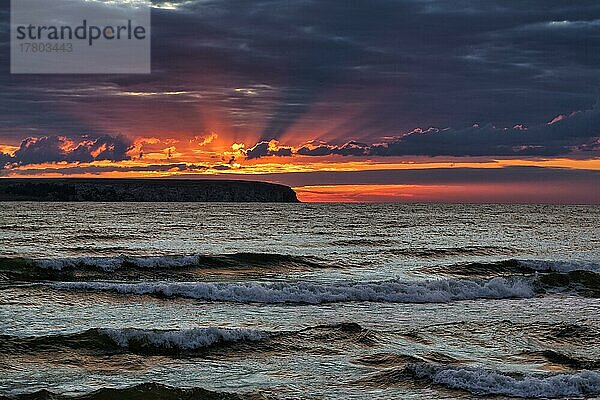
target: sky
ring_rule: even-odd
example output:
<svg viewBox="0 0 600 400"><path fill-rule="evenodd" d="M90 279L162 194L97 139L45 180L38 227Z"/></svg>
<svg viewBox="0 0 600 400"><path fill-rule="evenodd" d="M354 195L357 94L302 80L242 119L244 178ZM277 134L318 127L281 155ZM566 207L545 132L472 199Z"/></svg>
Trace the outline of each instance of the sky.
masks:
<svg viewBox="0 0 600 400"><path fill-rule="evenodd" d="M264 180L292 185L304 201L495 202L600 203L600 1L511 0L369 0L177 0L153 2L152 14L152 74L134 75L10 75L8 1L0 5L0 177L140 177L219 178Z"/></svg>

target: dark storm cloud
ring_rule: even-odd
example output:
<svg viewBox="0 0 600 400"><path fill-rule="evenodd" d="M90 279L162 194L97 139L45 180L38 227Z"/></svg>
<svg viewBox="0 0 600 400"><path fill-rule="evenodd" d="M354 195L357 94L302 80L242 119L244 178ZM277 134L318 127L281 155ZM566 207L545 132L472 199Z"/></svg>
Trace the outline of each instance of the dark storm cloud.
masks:
<svg viewBox="0 0 600 400"><path fill-rule="evenodd" d="M268 148L269 144L268 142L261 142L259 143L258 143L250 149L246 150L246 154L247 158L251 159L258 158L270 155L269 152Z"/></svg>
<svg viewBox="0 0 600 400"><path fill-rule="evenodd" d="M70 166L59 168L55 167L47 168L35 168L17 171L18 176L33 176L48 173L64 175L78 175L87 174L98 175L109 172L157 172L180 171L196 171L200 172L206 170L206 167L196 166L189 166L184 163L174 163L170 164L159 164L123 166L113 165L84 165ZM9 176L15 173L15 171L10 169L0 170L0 176Z"/></svg>
<svg viewBox="0 0 600 400"><path fill-rule="evenodd" d="M123 136L102 135L98 137L81 136L77 137L53 136L31 137L22 141L19 147L12 156L0 152L0 163L5 166L9 164L22 165L63 162L87 162L107 160L118 161L129 159L127 152L131 147L131 143L129 139Z"/></svg>
<svg viewBox="0 0 600 400"><path fill-rule="evenodd" d="M494 127L490 125L483 127L475 126L463 129L444 129L430 128L426 130L418 129L397 138L388 139L385 143L369 144L353 141L340 145L333 145L324 143L307 145L295 150L293 154L304 156L324 156L331 155L354 156L403 156L407 155L424 156L559 156L577 152L583 157L593 158L599 156L600 144L600 108L574 113L568 116L560 116L549 123L539 125L529 128L518 124L510 129ZM275 155L267 151L266 145L260 148L260 144L254 147L263 151L254 151L251 158Z"/></svg>
<svg viewBox="0 0 600 400"><path fill-rule="evenodd" d="M336 83L353 88L353 98L336 99L340 108L381 87L395 89L350 126L340 130L339 135L348 138L352 135L392 134L424 124L432 126L465 126L476 122L510 126L517 123L535 124L561 113L589 107L593 97L590 87L600 83L597 72L600 43L600 29L594 21L600 18L600 7L594 2L578 2L566 5L562 2L495 2L397 1L345 2L324 0L320 1L259 1L255 2L217 1L197 3L185 11L202 19L202 11L211 10L221 30L213 34L211 44L220 44L221 56L243 74L244 68L260 79L270 76L278 78L272 83L283 88L282 97L274 99L275 110L263 135L263 139L277 138L283 130L303 115L309 105L328 87ZM574 23L551 24L566 20ZM233 52L229 46L238 43Z"/></svg>
<svg viewBox="0 0 600 400"><path fill-rule="evenodd" d="M340 146L324 144L321 144L317 146L303 146L296 151L297 155L314 156L339 155L348 156L352 155L355 156L366 156L371 154L373 146L367 144L354 141L350 141Z"/></svg>
<svg viewBox="0 0 600 400"><path fill-rule="evenodd" d="M4 95L0 105L0 135L16 142L29 135L76 134L83 131L98 133L111 123L119 131L138 134L147 127L168 130L175 119L183 130L211 128L198 119L198 109L206 109L232 124L242 136L245 132L264 141L281 138L297 121L310 117L311 106L342 86L345 94L327 99L332 109L343 114L348 108L347 122L323 132L312 132L317 140L324 133L342 143L352 140L370 144L380 142L382 136L398 136L419 126L455 127L427 137L441 141L439 145L427 143L432 152L459 137L471 140L478 135L498 136L502 134L486 128L471 132L456 127L491 124L502 128L522 123L533 127L560 114L590 108L600 83L600 3L596 1L515 0L489 1L401 0L343 1L329 0L190 0L169 2L179 6L174 9L160 8L161 2L154 2L152 34L153 74L148 76L12 76L8 74L8 50L0 53L0 89ZM191 96L122 96L126 92L161 93L187 90ZM424 154L422 139L416 135L398 145ZM0 8L0 30L5 30L9 15L7 2ZM562 153L566 147L555 141L546 147L550 153ZM463 147L452 144L455 152L467 154L471 151L466 142ZM520 140L501 140L499 146L512 146ZM251 92L235 88L262 88ZM251 121L257 115L265 124ZM6 35L0 46L7 50ZM354 147L339 152L359 152Z"/></svg>
<svg viewBox="0 0 600 400"><path fill-rule="evenodd" d="M287 147L283 147L271 148L269 142L263 141L250 148L245 151L246 157L249 159L254 159L263 157L268 156L291 156L292 152L291 148Z"/></svg>
<svg viewBox="0 0 600 400"><path fill-rule="evenodd" d="M15 170L11 168L0 169L0 176L33 176L50 173L67 176L91 174L92 175L99 175L107 173L153 172L176 173L182 172L191 173L203 173L209 170L219 171L230 170L232 166L225 164L203 165L180 163L137 165L121 165L112 163L108 165L70 165L62 167L53 166L51 167L41 167ZM202 175L206 179L212 179L213 175ZM222 175L214 175L220 179L224 179ZM171 177L177 178L177 175Z"/></svg>
<svg viewBox="0 0 600 400"><path fill-rule="evenodd" d="M600 135L600 109L577 113L551 124L543 124L529 128L518 126L511 129L501 129L489 125L481 128L475 127L459 130L454 129L421 131L413 132L385 145L371 147L371 153L378 155L426 155L435 156L439 155L454 156L512 156L516 155L529 156L556 156L565 155L576 151L579 147L595 143ZM590 157L598 156L590 153Z"/></svg>
<svg viewBox="0 0 600 400"><path fill-rule="evenodd" d="M4 166L8 164L12 161L12 157L9 155L4 153L0 153L0 169L4 168Z"/></svg>

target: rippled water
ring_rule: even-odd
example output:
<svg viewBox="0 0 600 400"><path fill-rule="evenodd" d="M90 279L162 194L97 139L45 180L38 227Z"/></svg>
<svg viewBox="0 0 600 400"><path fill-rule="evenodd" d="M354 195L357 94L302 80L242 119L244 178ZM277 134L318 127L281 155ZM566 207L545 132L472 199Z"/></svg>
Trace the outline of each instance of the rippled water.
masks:
<svg viewBox="0 0 600 400"><path fill-rule="evenodd" d="M146 398L372 398L477 398L491 395L529 397L599 397L600 393L600 249L599 206L231 204L165 204L3 203L0 215L0 395L15 396L42 391L89 398L133 398L136 393Z"/></svg>

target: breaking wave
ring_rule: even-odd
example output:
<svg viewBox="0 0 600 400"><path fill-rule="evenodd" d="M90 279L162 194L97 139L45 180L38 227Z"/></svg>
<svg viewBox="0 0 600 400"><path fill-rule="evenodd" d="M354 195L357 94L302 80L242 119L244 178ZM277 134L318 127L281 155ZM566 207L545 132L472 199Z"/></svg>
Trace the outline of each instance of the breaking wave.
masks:
<svg viewBox="0 0 600 400"><path fill-rule="evenodd" d="M313 304L343 302L382 302L405 303L442 303L462 300L485 299L528 298L536 295L536 289L530 280L498 277L490 280L464 279L446 279L406 282L396 280L377 282L325 284L306 282L289 283L285 282L266 283L258 282L225 283L203 282L153 282L131 283L96 282L67 282L51 284L53 288L60 290L108 291L126 294L153 295L164 297L182 297L210 301L245 303L296 303Z"/></svg>
<svg viewBox="0 0 600 400"><path fill-rule="evenodd" d="M236 253L221 255L181 255L147 256L83 257L35 259L19 258L0 258L0 275L11 280L29 281L46 280L75 280L83 278L94 279L110 276L128 278L127 274L142 275L148 275L166 273L173 275L191 270L206 269L218 269L237 270L258 269L289 270L300 269L331 268L336 266L316 257L308 256L296 256L280 254L258 253Z"/></svg>
<svg viewBox="0 0 600 400"><path fill-rule="evenodd" d="M265 331L241 328L233 329L209 327L180 330L154 330L127 328L117 329L110 328L92 329L79 333L20 338L11 336L1 336L2 344L0 344L0 351L4 352L48 350L55 348L67 347L77 349L93 349L101 352L121 350L147 354L173 354L200 351L217 346L230 346L240 342L259 342L270 337L271 333Z"/></svg>
<svg viewBox="0 0 600 400"><path fill-rule="evenodd" d="M105 335L122 348L151 348L170 350L194 350L204 348L222 343L228 343L242 341L258 341L266 339L269 335L266 331L243 329L203 328L194 328L196 329L173 331L163 331L132 329L101 329L98 331L100 335Z"/></svg>
<svg viewBox="0 0 600 400"><path fill-rule="evenodd" d="M32 393L9 396L4 398L19 400L45 400L49 399L58 400L76 400L80 399L91 400L122 399L122 400L157 399L194 399L217 400L238 400L247 399L249 396L226 392L217 392L199 388L177 388L156 383L146 383L124 388L104 388L90 393L77 396L57 394L46 390L43 390Z"/></svg>
<svg viewBox="0 0 600 400"><path fill-rule="evenodd" d="M200 356L218 353L222 355L229 351L243 351L245 355L253 351L289 351L300 346L304 351L318 347L317 342L323 345L329 342L343 340L370 346L377 340L377 333L366 329L355 323L340 323L329 325L319 325L295 331L268 331L244 328L230 328L210 327L176 330L139 329L133 328L96 328L76 333L24 337L4 335L0 336L0 354L13 354L21 352L33 353L38 352L47 353L51 351L68 348L85 350L88 355L90 350L98 355L128 352L139 354L177 356L182 354Z"/></svg>
<svg viewBox="0 0 600 400"><path fill-rule="evenodd" d="M428 378L435 384L443 385L450 388L464 390L477 394L491 394L530 398L551 398L600 394L600 373L592 371L584 371L568 374L560 374L549 376L541 376L527 375L519 377L514 377L504 373L477 368L431 368L427 366L418 366L413 370L417 378Z"/></svg>
<svg viewBox="0 0 600 400"><path fill-rule="evenodd" d="M527 398L552 398L588 396L600 394L600 372L585 370L573 373L566 373L550 375L515 374L473 367L442 366L425 363L414 363L400 369L392 369L371 376L360 381L362 383L381 385L394 385L411 380L424 381L452 389L462 390L478 395L498 395Z"/></svg>
<svg viewBox="0 0 600 400"><path fill-rule="evenodd" d="M280 264L318 267L323 265L318 263L316 257L261 253L236 253L223 255L182 255L160 256L142 256L136 257L128 256L106 257L83 257L31 260L33 264L41 268L59 270L86 267L93 267L108 272L129 267L150 269L155 268L215 267L270 266Z"/></svg>

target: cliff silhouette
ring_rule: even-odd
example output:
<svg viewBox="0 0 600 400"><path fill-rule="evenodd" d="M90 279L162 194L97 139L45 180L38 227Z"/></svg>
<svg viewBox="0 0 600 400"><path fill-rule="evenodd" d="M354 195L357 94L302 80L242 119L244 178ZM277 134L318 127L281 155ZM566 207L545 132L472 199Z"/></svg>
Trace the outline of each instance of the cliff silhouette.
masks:
<svg viewBox="0 0 600 400"><path fill-rule="evenodd" d="M122 179L84 178L36 178L32 179L22 178L1 178L0 183L0 201L53 201L76 202L298 202L295 192L288 186L264 182L233 180L221 180L205 179L201 180L167 179Z"/></svg>

